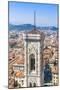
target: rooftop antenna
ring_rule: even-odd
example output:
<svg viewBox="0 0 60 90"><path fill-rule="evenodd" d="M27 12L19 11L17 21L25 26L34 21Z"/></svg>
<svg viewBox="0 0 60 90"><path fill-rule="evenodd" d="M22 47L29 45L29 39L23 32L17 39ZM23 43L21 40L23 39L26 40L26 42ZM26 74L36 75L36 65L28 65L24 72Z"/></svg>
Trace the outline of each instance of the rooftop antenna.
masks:
<svg viewBox="0 0 60 90"><path fill-rule="evenodd" d="M36 30L36 12L34 10L34 30Z"/></svg>

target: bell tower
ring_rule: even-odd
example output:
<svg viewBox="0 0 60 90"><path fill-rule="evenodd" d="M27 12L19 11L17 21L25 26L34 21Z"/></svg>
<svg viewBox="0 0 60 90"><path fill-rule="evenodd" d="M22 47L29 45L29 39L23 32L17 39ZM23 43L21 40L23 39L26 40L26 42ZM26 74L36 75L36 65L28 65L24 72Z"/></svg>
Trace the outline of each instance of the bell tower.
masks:
<svg viewBox="0 0 60 90"><path fill-rule="evenodd" d="M24 45L25 51L25 72L26 78L25 76L26 83L26 87L31 87L42 86L42 79L41 81L42 77L42 65L41 60L42 62L41 55L41 51L42 53L41 49L42 51L41 46L43 46L42 43L43 45L42 34L39 30L36 30L36 12L34 12L34 29L24 34L24 41L25 45L24 43L25 47Z"/></svg>

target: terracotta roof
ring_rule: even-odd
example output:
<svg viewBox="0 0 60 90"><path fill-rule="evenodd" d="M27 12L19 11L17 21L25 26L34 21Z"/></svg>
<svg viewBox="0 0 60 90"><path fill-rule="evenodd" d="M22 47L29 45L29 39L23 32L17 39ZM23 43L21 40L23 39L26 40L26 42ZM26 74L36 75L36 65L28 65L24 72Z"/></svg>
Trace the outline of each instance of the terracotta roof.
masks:
<svg viewBox="0 0 60 90"><path fill-rule="evenodd" d="M24 64L24 60L17 60L17 64Z"/></svg>
<svg viewBox="0 0 60 90"><path fill-rule="evenodd" d="M10 55L8 56L10 61L11 58L11 60L15 58L15 54L16 53L12 52L8 54Z"/></svg>
<svg viewBox="0 0 60 90"><path fill-rule="evenodd" d="M49 58L53 56L53 53L51 49L47 47L43 49L43 58Z"/></svg>
<svg viewBox="0 0 60 90"><path fill-rule="evenodd" d="M19 71L15 73L15 75L18 79L18 76L20 78L25 77L24 72L23 71Z"/></svg>
<svg viewBox="0 0 60 90"><path fill-rule="evenodd" d="M23 55L20 54L16 59L16 63L19 64L24 64L24 59Z"/></svg>
<svg viewBox="0 0 60 90"><path fill-rule="evenodd" d="M44 59L49 59L50 57L50 55L46 54L47 55L43 55L43 59L46 60Z"/></svg>
<svg viewBox="0 0 60 90"><path fill-rule="evenodd" d="M52 69L52 73L56 73L57 75L58 71L58 66L53 66Z"/></svg>
<svg viewBox="0 0 60 90"><path fill-rule="evenodd" d="M13 45L16 44L17 41L14 39L10 39L9 41L9 45Z"/></svg>

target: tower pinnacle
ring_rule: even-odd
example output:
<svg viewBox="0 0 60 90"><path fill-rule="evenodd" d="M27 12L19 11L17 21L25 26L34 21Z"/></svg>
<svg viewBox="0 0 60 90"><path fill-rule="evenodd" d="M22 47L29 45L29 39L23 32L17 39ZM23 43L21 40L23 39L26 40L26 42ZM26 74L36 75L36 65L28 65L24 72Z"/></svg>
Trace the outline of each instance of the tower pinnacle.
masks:
<svg viewBox="0 0 60 90"><path fill-rule="evenodd" d="M36 30L36 12L34 10L34 30Z"/></svg>

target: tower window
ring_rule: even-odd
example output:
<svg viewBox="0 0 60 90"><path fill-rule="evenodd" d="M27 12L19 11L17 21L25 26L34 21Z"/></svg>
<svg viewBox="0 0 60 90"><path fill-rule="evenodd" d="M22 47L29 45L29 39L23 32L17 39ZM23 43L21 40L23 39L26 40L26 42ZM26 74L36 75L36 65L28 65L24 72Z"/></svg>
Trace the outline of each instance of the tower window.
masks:
<svg viewBox="0 0 60 90"><path fill-rule="evenodd" d="M32 87L32 84L31 81L29 86Z"/></svg>
<svg viewBox="0 0 60 90"><path fill-rule="evenodd" d="M34 83L33 86L36 87L36 83Z"/></svg>
<svg viewBox="0 0 60 90"><path fill-rule="evenodd" d="M30 71L35 70L35 55L33 54L31 54L29 58L30 60Z"/></svg>

